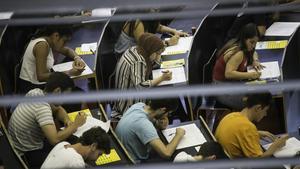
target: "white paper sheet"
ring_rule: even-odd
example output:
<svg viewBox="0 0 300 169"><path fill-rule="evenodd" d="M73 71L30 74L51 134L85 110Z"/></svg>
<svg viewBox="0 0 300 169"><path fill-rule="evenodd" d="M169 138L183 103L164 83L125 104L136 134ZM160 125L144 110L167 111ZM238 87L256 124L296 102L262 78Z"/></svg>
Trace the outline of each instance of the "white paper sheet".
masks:
<svg viewBox="0 0 300 169"><path fill-rule="evenodd" d="M157 69L152 71L153 79L157 78L163 74L162 71L164 71L168 70L172 72L172 79L168 81L164 81L159 84L158 86L165 85L181 83L188 81L186 79L185 70L184 72L184 67L182 66L173 68L165 69Z"/></svg>
<svg viewBox="0 0 300 169"><path fill-rule="evenodd" d="M192 44L193 36L188 36L190 37L180 37L177 45L166 47L164 52L160 55L173 55L178 54L185 53L190 50Z"/></svg>
<svg viewBox="0 0 300 169"><path fill-rule="evenodd" d="M90 116L87 116L86 122L83 126L79 127L75 133L72 134L78 137L82 136L83 133L93 127L98 127L98 126L102 128L105 132L108 132L109 130L110 125L110 121L104 122Z"/></svg>
<svg viewBox="0 0 300 169"><path fill-rule="evenodd" d="M266 30L265 35L266 36L289 36L295 32L300 24L300 22L275 22Z"/></svg>
<svg viewBox="0 0 300 169"><path fill-rule="evenodd" d="M185 130L185 134L184 136L176 148L176 149L180 149L188 147L190 147L202 144L207 141L206 140L205 138L198 127L193 123L194 124L190 124L173 128L170 128L162 131L162 132L169 143L170 143L173 138L174 137L176 132L176 128L181 128Z"/></svg>
<svg viewBox="0 0 300 169"><path fill-rule="evenodd" d="M13 14L13 12L0 12L0 20L3 20L10 19Z"/></svg>
<svg viewBox="0 0 300 169"><path fill-rule="evenodd" d="M81 45L81 51L86 52L90 52L92 50L94 53L96 51L97 47L97 42L93 42L95 43L85 43Z"/></svg>
<svg viewBox="0 0 300 169"><path fill-rule="evenodd" d="M67 71L71 69L72 69L72 67L73 61L68 62L63 63L55 65L54 65L52 69L56 72L62 72ZM71 78L73 78L83 76L92 74L93 72L86 63L85 69L80 75L76 76L71 76Z"/></svg>
<svg viewBox="0 0 300 169"><path fill-rule="evenodd" d="M262 62L261 64L266 67L262 69L264 70L261 70L261 74L260 79L272 79L280 77L281 73L280 74L280 69L277 61L273 61L271 62ZM246 69L248 69L248 72L252 72L256 70L252 69L254 68L250 66Z"/></svg>
<svg viewBox="0 0 300 169"><path fill-rule="evenodd" d="M92 16L97 17L107 17L112 16L112 8L96 8L98 9L93 9L92 12Z"/></svg>
<svg viewBox="0 0 300 169"><path fill-rule="evenodd" d="M294 137L289 138L286 142L286 145L274 153L274 156L277 157L291 157L295 156L298 151L300 151L300 141ZM272 143L265 145L262 146L266 149L268 149Z"/></svg>

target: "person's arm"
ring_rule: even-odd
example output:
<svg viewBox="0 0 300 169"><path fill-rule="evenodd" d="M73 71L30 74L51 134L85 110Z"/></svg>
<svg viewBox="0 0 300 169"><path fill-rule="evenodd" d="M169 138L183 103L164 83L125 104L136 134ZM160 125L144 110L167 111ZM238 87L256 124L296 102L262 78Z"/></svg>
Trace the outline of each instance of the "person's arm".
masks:
<svg viewBox="0 0 300 169"><path fill-rule="evenodd" d="M256 51L253 53L253 61L252 65L255 70L258 71L263 69L265 67L262 65L261 64L259 61L258 55Z"/></svg>
<svg viewBox="0 0 300 169"><path fill-rule="evenodd" d="M86 115L84 114L79 113L76 117L75 122L70 125L63 130L62 131L58 131L57 132L56 127L54 124L50 124L42 126L41 127L44 134L47 139L51 145L54 145L61 141L65 140L77 130L77 128L81 126L85 123L86 119Z"/></svg>
<svg viewBox="0 0 300 169"><path fill-rule="evenodd" d="M64 55L65 56L69 57L75 60L74 61L73 67L80 70L83 69L84 69L85 65L85 64L82 60L80 56L78 56L74 50L68 47L65 47L61 48L58 52Z"/></svg>
<svg viewBox="0 0 300 169"><path fill-rule="evenodd" d="M157 27L157 32L160 33L168 33L173 35L182 36L186 37L190 35L189 34L185 32L179 31L175 30L177 29L170 28L170 27L159 24L158 29Z"/></svg>
<svg viewBox="0 0 300 169"><path fill-rule="evenodd" d="M138 20L135 22L135 28L133 32L133 35L136 42L138 42L138 41L142 34L146 33L145 32L144 26L142 22ZM129 31L129 28L128 29Z"/></svg>
<svg viewBox="0 0 300 169"><path fill-rule="evenodd" d="M259 78L261 73L256 71L254 72L241 72L237 71L237 70L239 66L242 62L243 58L243 52L241 51L239 52L238 52L229 58L226 63L225 73L225 77L226 79L237 80L255 79Z"/></svg>
<svg viewBox="0 0 300 169"><path fill-rule="evenodd" d="M162 73L162 75L152 80L151 81L151 86L156 86L162 82L165 81L171 80L172 78L172 73L171 71L167 71L167 72Z"/></svg>
<svg viewBox="0 0 300 169"><path fill-rule="evenodd" d="M176 149L177 146L184 135L185 134L185 130L177 127L175 135L171 142L167 145L166 145L158 138L151 141L150 140L150 145L161 157L166 158L170 158Z"/></svg>
<svg viewBox="0 0 300 169"><path fill-rule="evenodd" d="M53 105L51 105L52 111L54 115L59 121L63 122L65 126L67 126L71 125L72 122L70 120L69 116L68 116L66 111L65 110L62 106L57 106L57 107Z"/></svg>
<svg viewBox="0 0 300 169"><path fill-rule="evenodd" d="M271 145L260 157L269 157L273 155L276 151L284 146L285 146L286 140L290 137L287 135L285 135L275 140Z"/></svg>
<svg viewBox="0 0 300 169"><path fill-rule="evenodd" d="M36 44L33 49L33 54L35 58L36 62L36 68L37 80L41 82L43 82L47 81L51 73L47 68L47 58L49 54L50 49L47 42L41 41Z"/></svg>

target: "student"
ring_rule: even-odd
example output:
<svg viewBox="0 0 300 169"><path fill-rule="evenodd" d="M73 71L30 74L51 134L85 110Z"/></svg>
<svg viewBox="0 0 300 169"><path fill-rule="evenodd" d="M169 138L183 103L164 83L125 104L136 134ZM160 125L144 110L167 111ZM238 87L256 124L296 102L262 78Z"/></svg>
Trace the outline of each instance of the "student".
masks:
<svg viewBox="0 0 300 169"><path fill-rule="evenodd" d="M239 36L235 39L230 40L217 54L217 59L213 71L213 79L214 83L218 84L219 83L249 80L254 80L259 78L261 74L259 70L263 68L258 59L258 55L255 51L255 47L258 40L258 32L255 24L250 23L244 26L240 32ZM217 99L219 102L234 109L240 110L243 108L242 97L244 96L233 96L228 95L224 96L218 96ZM258 71L251 72L247 72L247 66L251 65Z"/></svg>
<svg viewBox="0 0 300 169"><path fill-rule="evenodd" d="M155 100L150 100L147 104L143 103L137 103L133 105L125 112L123 117L119 122L116 128L116 133L118 137L130 154L133 159L137 162L142 162L148 159L151 148L160 156L164 158L170 158L185 133L184 129L178 128L177 129L174 137L170 143L166 145L161 141L153 124L151 121L162 114L169 113L167 112L174 111L177 107L178 103L176 99L159 99Z"/></svg>
<svg viewBox="0 0 300 169"><path fill-rule="evenodd" d="M64 46L70 39L72 35L72 30L66 26L49 26L39 32L38 37L30 41L28 45L24 54L20 74L19 76L20 80L19 87L20 93L26 93L30 90L35 88L39 88L43 89L44 86L52 71L50 71L54 64L55 60L54 55L56 52L74 59L73 68L66 72L64 72L70 75L78 75L84 70L85 64L77 54L71 49Z"/></svg>
<svg viewBox="0 0 300 169"><path fill-rule="evenodd" d="M152 73L152 65L155 63L160 62L161 54L164 50L164 45L160 38L159 38L153 34L146 33L141 36L137 46L132 47L125 52L122 56L118 62L116 66L115 87L122 90L126 90L131 88L140 89L156 86L163 81L170 80L172 77L172 72L166 72L156 79L150 80L150 76ZM116 118L121 116L130 106L139 100L119 100L115 103L113 108L114 112L112 116Z"/></svg>
<svg viewBox="0 0 300 169"><path fill-rule="evenodd" d="M173 162L188 162L204 160L211 160L222 159L226 159L228 158L223 149L221 145L217 142L206 142L201 145L197 155L193 156L190 155L183 151L176 155Z"/></svg>
<svg viewBox="0 0 300 169"><path fill-rule="evenodd" d="M44 169L50 169L73 168L85 168L85 162L91 162L95 163L99 156L104 153L109 154L110 152L110 142L108 134L100 127L92 128L85 132L83 134L79 139L78 143L72 145L67 142L62 142L56 145L51 151L44 162L41 168Z"/></svg>
<svg viewBox="0 0 300 169"><path fill-rule="evenodd" d="M24 103L20 103L13 112L9 122L8 129L9 135L11 136L13 144L15 148L28 162L31 167L40 167L50 150L48 149L47 145L43 142L46 137L48 143L54 145L61 141L65 140L77 130L77 128L84 124L86 120L85 114L79 114L76 118L74 123L71 122L65 110L61 106L41 101L42 102ZM37 96L41 97L50 94L61 94L66 92L70 92L72 87L74 86L74 82L70 78L69 76L63 73L59 72L53 72L49 77L44 90L37 88L32 90L27 93L26 97ZM64 123L66 127L63 131L57 131L56 127L54 123L53 116L54 116L60 121Z"/></svg>
<svg viewBox="0 0 300 169"><path fill-rule="evenodd" d="M229 154L233 158L237 158L246 157L250 158L261 157L269 157L273 155L275 151L284 146L288 136L284 136L278 139L272 134L266 131L258 131L256 127L253 123L259 122L266 116L269 109L272 98L271 93L264 93L260 94L251 94L247 96L246 107L240 112L234 112L227 115L221 120L216 130L215 136L218 141ZM269 139L274 142L267 151L263 152L263 151L260 145L260 138L265 138Z"/></svg>
<svg viewBox="0 0 300 169"><path fill-rule="evenodd" d="M162 25L161 25L159 21L151 20L146 20L148 21L142 20L136 20L134 21L127 21L124 25L122 29L121 33L114 48L115 52L116 53L120 55L125 52L125 51L131 47L136 45L141 36L145 33L154 33L152 34L159 33L166 33L174 35L168 41L164 41L164 45L169 46L176 45L180 36L188 36L188 34L184 32L178 31L175 29Z"/></svg>

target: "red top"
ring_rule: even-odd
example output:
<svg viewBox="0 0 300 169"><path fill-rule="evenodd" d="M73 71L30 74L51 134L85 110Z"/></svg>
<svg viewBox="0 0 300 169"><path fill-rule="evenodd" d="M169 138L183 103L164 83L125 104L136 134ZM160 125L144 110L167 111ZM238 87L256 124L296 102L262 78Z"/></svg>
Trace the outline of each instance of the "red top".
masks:
<svg viewBox="0 0 300 169"><path fill-rule="evenodd" d="M229 80L225 78L225 73L226 63L224 59L224 54L222 54L217 60L214 66L213 73L213 79L217 81L224 81ZM247 58L245 57L243 57L243 59L237 70L237 71L242 72L246 72L247 70Z"/></svg>

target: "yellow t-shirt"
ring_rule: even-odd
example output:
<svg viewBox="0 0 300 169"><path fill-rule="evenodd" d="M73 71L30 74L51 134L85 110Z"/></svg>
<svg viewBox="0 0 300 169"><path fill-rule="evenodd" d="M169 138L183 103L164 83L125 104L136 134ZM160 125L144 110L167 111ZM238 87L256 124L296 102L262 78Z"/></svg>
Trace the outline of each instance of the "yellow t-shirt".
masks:
<svg viewBox="0 0 300 169"><path fill-rule="evenodd" d="M255 125L239 112L234 112L225 116L220 122L218 126L215 134L216 138L218 141L229 154L232 158L245 157L256 157L262 155L263 151L260 145L260 140L259 136L258 131Z"/></svg>

